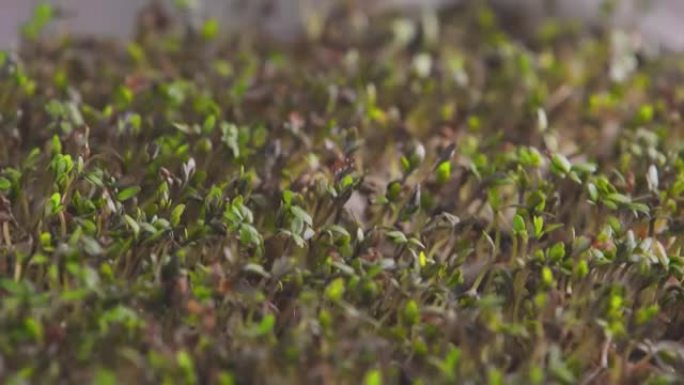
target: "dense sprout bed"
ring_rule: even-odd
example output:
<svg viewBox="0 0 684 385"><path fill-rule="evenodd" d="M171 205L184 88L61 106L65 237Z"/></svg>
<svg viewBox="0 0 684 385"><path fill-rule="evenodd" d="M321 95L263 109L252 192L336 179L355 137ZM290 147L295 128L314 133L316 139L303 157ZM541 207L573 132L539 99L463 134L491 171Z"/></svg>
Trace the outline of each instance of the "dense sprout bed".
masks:
<svg viewBox="0 0 684 385"><path fill-rule="evenodd" d="M672 57L648 58L627 34L608 31L583 32L550 24L523 44L500 30L496 18L485 9L465 9L451 16L426 15L419 21L344 13L307 42L283 46L252 35L221 39L212 21L196 29L175 27L157 14L146 14L135 43L84 40L32 41L44 19L28 24L22 50L0 55L0 377L5 384L504 384L670 384L684 379L684 315L683 264L684 152L680 111L684 105L681 63Z"/></svg>

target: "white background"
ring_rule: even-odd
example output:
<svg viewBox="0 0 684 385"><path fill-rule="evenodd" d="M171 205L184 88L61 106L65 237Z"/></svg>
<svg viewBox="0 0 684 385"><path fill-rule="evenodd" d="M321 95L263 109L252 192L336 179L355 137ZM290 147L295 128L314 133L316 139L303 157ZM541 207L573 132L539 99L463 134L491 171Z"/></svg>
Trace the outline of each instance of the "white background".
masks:
<svg viewBox="0 0 684 385"><path fill-rule="evenodd" d="M261 0L194 0L201 4L201 13L205 16L209 15L223 21L225 25L233 26L248 25L267 29L276 36L289 37L296 36L301 29L302 4L324 8L326 4L335 0L274 0L278 11L268 19L258 19L256 16ZM615 20L618 25L633 28L641 32L650 44L663 45L670 49L684 51L684 0L623 0L623 5ZM125 36L130 34L137 10L149 0L50 0L65 9L70 16L60 24L58 30L112 36ZM39 0L0 0L0 47L6 48L16 44L17 31L22 22L28 18L32 8ZM578 19L588 23L595 22L598 16L597 7L603 0L555 0L553 15ZM548 9L541 5L548 0L491 0L498 9L514 8L525 13L533 25L548 14ZM413 8L466 0L344 0L366 5L372 3ZM647 12L632 4L634 1L651 4L651 10ZM236 10L236 3L241 2L247 5L241 10Z"/></svg>

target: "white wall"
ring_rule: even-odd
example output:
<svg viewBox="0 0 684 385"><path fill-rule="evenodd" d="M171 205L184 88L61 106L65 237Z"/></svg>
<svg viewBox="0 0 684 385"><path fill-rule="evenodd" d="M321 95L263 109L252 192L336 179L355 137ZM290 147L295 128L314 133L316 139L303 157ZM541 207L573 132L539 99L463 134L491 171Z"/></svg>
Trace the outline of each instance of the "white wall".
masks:
<svg viewBox="0 0 684 385"><path fill-rule="evenodd" d="M60 30L65 30L115 36L124 36L131 32L136 12L148 0L50 0L65 9L70 15L68 19L60 25ZM255 16L262 0L195 0L202 4L202 14L218 18L227 24L235 26L241 24L262 26L277 36L290 37L300 32L300 12L299 8L302 3L320 6L335 0L273 0L277 7L277 14L266 20L258 20ZM630 4L632 0L625 0L616 22L620 25L637 27L651 43L664 45L669 48L684 51L684 0L646 0L652 2L652 10L647 13ZM23 21L29 17L32 7L40 0L0 0L0 47L7 47L16 42L16 32ZM603 0L555 0L555 9L552 13L591 22L598 19L597 7ZM532 23L542 18L545 13L543 4L549 0L490 0L499 8L513 7L527 14ZM405 7L430 6L468 0L354 0L359 4L375 4ZM248 6L244 11L236 11L235 4L241 1Z"/></svg>

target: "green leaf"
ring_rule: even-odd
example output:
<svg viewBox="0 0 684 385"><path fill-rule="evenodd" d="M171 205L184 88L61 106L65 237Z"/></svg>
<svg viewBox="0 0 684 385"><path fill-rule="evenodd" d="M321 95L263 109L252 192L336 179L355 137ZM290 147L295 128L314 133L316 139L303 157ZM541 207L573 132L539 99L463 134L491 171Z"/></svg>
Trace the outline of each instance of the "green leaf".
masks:
<svg viewBox="0 0 684 385"><path fill-rule="evenodd" d="M125 108L129 106L133 101L135 96L134 91L124 85L120 85L114 92L114 100L119 108Z"/></svg>
<svg viewBox="0 0 684 385"><path fill-rule="evenodd" d="M543 217L535 216L533 219L534 230L534 234L535 238L539 238L543 235L544 227L544 219Z"/></svg>
<svg viewBox="0 0 684 385"><path fill-rule="evenodd" d="M599 194L598 190L595 184L591 183L590 183L588 184L587 185L587 191L589 195L590 200L594 202L598 201Z"/></svg>
<svg viewBox="0 0 684 385"><path fill-rule="evenodd" d="M12 186L12 185L11 181L3 177L0 177L0 190L1 190L5 191L10 189Z"/></svg>
<svg viewBox="0 0 684 385"><path fill-rule="evenodd" d="M178 225L185 210L186 206L185 204L178 204L173 210L171 214L170 222L173 227L178 226Z"/></svg>
<svg viewBox="0 0 684 385"><path fill-rule="evenodd" d="M597 170L598 168L596 164L587 162L582 162L584 163L578 163L572 166L572 169L577 172L584 175L585 174L594 174Z"/></svg>
<svg viewBox="0 0 684 385"><path fill-rule="evenodd" d="M26 318L24 322L24 326L27 331L35 341L40 343L43 339L44 335L44 330L43 326L40 322L33 318Z"/></svg>
<svg viewBox="0 0 684 385"><path fill-rule="evenodd" d="M255 246L261 246L263 242L263 239L261 235L255 227L249 224L243 223L240 227L239 233L240 241L246 244L249 244Z"/></svg>
<svg viewBox="0 0 684 385"><path fill-rule="evenodd" d="M101 255L104 251L101 245L94 239L88 236L83 236L81 239L83 250L88 254L92 256L96 256Z"/></svg>
<svg viewBox="0 0 684 385"><path fill-rule="evenodd" d="M141 192L141 187L137 186L132 186L127 188L126 188L119 192L116 196L117 201L122 202L123 202L132 198L139 194L140 190Z"/></svg>
<svg viewBox="0 0 684 385"><path fill-rule="evenodd" d="M218 384L221 385L235 385L236 382L234 376L229 372L221 372L218 376Z"/></svg>
<svg viewBox="0 0 684 385"><path fill-rule="evenodd" d="M387 235L392 241L393 242L397 244L404 244L408 242L408 239L404 233L400 231L394 230L396 231L391 231L387 233Z"/></svg>
<svg viewBox="0 0 684 385"><path fill-rule="evenodd" d="M382 378L382 374L379 370L375 369L374 369L367 372L364 377L364 385L382 385L383 383Z"/></svg>
<svg viewBox="0 0 684 385"><path fill-rule="evenodd" d="M52 155L54 155L61 154L62 150L62 144L60 139L58 135L54 135L52 138L51 143L51 151Z"/></svg>
<svg viewBox="0 0 684 385"><path fill-rule="evenodd" d="M660 313L660 308L658 304L653 304L648 306L647 306L638 310L636 316L636 321L638 325L644 325L655 317Z"/></svg>
<svg viewBox="0 0 684 385"><path fill-rule="evenodd" d="M407 173L408 173L412 170L412 166L411 163L407 157L403 156L401 156L400 159L400 163L404 172Z"/></svg>
<svg viewBox="0 0 684 385"><path fill-rule="evenodd" d="M218 34L219 30L219 24L217 20L212 18L205 21L202 26L201 31L202 38L206 40L211 40L215 38Z"/></svg>
<svg viewBox="0 0 684 385"><path fill-rule="evenodd" d="M418 255L418 262L420 267L425 267L427 263L427 257L424 251L420 251L420 252Z"/></svg>
<svg viewBox="0 0 684 385"><path fill-rule="evenodd" d="M534 212L541 212L545 210L546 204L546 195L542 192L536 189L527 199L527 204L530 209Z"/></svg>
<svg viewBox="0 0 684 385"><path fill-rule="evenodd" d="M565 256L566 250L565 252L565 247L564 243L560 242L556 243L551 247L549 251L548 256L552 261L556 262L560 262Z"/></svg>
<svg viewBox="0 0 684 385"><path fill-rule="evenodd" d="M526 234L527 232L526 224L524 219L520 214L516 214L513 219L513 230L515 234L520 235Z"/></svg>
<svg viewBox="0 0 684 385"><path fill-rule="evenodd" d="M633 202L629 204L628 203L628 207L636 212L641 213L647 216L650 215L651 210L650 210L649 206L643 203L637 202Z"/></svg>
<svg viewBox="0 0 684 385"><path fill-rule="evenodd" d="M179 350L176 355L176 361L178 366L182 371L185 377L186 381L185 383L196 383L195 374L195 368L194 363L192 357L188 352L184 350Z"/></svg>
<svg viewBox="0 0 684 385"><path fill-rule="evenodd" d="M270 278L270 273L265 270L264 267L258 264L254 263L247 263L243 268L243 270L249 272L260 275L261 276L265 278Z"/></svg>
<svg viewBox="0 0 684 385"><path fill-rule="evenodd" d="M425 245L418 239L414 237L410 237L409 239L408 237L408 244L411 245L415 246L420 249L425 249Z"/></svg>
<svg viewBox="0 0 684 385"><path fill-rule="evenodd" d="M455 370L461 359L462 351L458 348L454 346L450 346L449 351L444 359L438 365L441 371L446 377L450 379L454 379L455 375Z"/></svg>
<svg viewBox="0 0 684 385"><path fill-rule="evenodd" d="M589 268L588 263L586 260L580 260L575 267L574 272L575 276L579 278L583 278L587 276L589 272Z"/></svg>
<svg viewBox="0 0 684 385"><path fill-rule="evenodd" d="M552 169L553 170L563 175L567 174L572 170L572 165L568 159L562 154L557 153L552 155L551 161Z"/></svg>
<svg viewBox="0 0 684 385"><path fill-rule="evenodd" d="M93 385L117 385L118 381L115 373L105 369L99 369L95 374L93 382Z"/></svg>
<svg viewBox="0 0 684 385"><path fill-rule="evenodd" d="M325 294L326 298L334 302L341 300L345 292L345 282L343 278L337 278L327 285L325 290Z"/></svg>
<svg viewBox="0 0 684 385"><path fill-rule="evenodd" d="M541 279L543 284L548 287L552 286L554 282L554 278L552 270L547 266L542 267Z"/></svg>
<svg viewBox="0 0 684 385"><path fill-rule="evenodd" d="M405 305L403 314L405 319L407 323L413 325L418 323L420 319L420 310L416 301L410 299Z"/></svg>
<svg viewBox="0 0 684 385"><path fill-rule="evenodd" d="M239 158L241 154L238 136L238 128L235 124L224 122L222 122L220 126L222 134L222 141L229 149L232 153L234 158Z"/></svg>
<svg viewBox="0 0 684 385"><path fill-rule="evenodd" d="M270 333L274 328L276 324L276 317L272 314L266 314L261 320L258 325L256 325L254 329L252 334L256 336L264 336Z"/></svg>
<svg viewBox="0 0 684 385"><path fill-rule="evenodd" d="M341 192L342 191L343 191L352 186L354 186L353 185L355 181L352 175L345 175L342 179L339 184Z"/></svg>
<svg viewBox="0 0 684 385"><path fill-rule="evenodd" d="M436 173L437 182L441 184L445 183L449 181L451 177L451 162L449 161L445 161L441 163L440 163L437 168Z"/></svg>
<svg viewBox="0 0 684 385"><path fill-rule="evenodd" d="M631 198L628 196L623 194L617 193L611 193L606 196L606 199L615 203L622 204L627 204L631 203Z"/></svg>
<svg viewBox="0 0 684 385"><path fill-rule="evenodd" d="M43 2L35 7L31 19L21 27L23 34L27 39L36 40L45 27L54 19L55 13L54 6L47 2Z"/></svg>
<svg viewBox="0 0 684 385"><path fill-rule="evenodd" d="M59 193L54 193L50 198L48 202L48 209L49 213L53 215L58 213L62 211L61 196Z"/></svg>
<svg viewBox="0 0 684 385"><path fill-rule="evenodd" d="M124 219L129 227L130 227L136 237L139 235L140 231L140 226L133 218L126 214L124 214Z"/></svg>
<svg viewBox="0 0 684 385"><path fill-rule="evenodd" d="M283 191L282 197L283 203L285 207L290 207L292 204L295 194L295 193L288 189L287 189Z"/></svg>
<svg viewBox="0 0 684 385"><path fill-rule="evenodd" d="M312 217L305 210L298 206L291 206L291 211L295 218L297 218L301 220L309 226L313 226Z"/></svg>
<svg viewBox="0 0 684 385"><path fill-rule="evenodd" d="M637 117L637 122L640 124L646 124L652 122L654 117L655 111L654 106L650 104L646 104L641 106L638 112Z"/></svg>
<svg viewBox="0 0 684 385"><path fill-rule="evenodd" d="M393 181L388 184L387 189L386 196L389 202L395 202L399 197L401 192L402 186L400 182L397 181Z"/></svg>
<svg viewBox="0 0 684 385"><path fill-rule="evenodd" d="M202 130L204 134L208 134L214 131L216 124L217 120L215 115L208 115L204 121L202 126Z"/></svg>
<svg viewBox="0 0 684 385"><path fill-rule="evenodd" d="M504 375L499 369L492 367L490 368L489 368L487 372L488 382L489 385L504 385Z"/></svg>

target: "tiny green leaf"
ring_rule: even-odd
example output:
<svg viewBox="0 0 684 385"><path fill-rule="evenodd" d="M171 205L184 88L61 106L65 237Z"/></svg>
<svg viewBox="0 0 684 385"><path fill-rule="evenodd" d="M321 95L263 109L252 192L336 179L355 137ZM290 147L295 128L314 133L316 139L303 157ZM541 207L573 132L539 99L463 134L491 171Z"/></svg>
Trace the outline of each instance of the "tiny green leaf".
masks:
<svg viewBox="0 0 684 385"><path fill-rule="evenodd" d="M345 282L343 278L336 278L326 287L325 292L325 297L334 302L341 300L345 292Z"/></svg>
<svg viewBox="0 0 684 385"><path fill-rule="evenodd" d="M565 246L562 242L558 242L553 245L549 250L548 256L552 262L560 262L565 256Z"/></svg>
<svg viewBox="0 0 684 385"><path fill-rule="evenodd" d="M379 370L375 369L374 369L367 372L364 377L364 385L382 385L383 381L382 380L382 374Z"/></svg>
<svg viewBox="0 0 684 385"><path fill-rule="evenodd" d="M104 369L99 369L95 374L93 382L94 385L115 385L118 383L116 375L112 372L108 370Z"/></svg>
<svg viewBox="0 0 684 385"><path fill-rule="evenodd" d="M441 163L440 163L437 168L436 173L437 182L441 184L446 183L451 177L451 162L449 161L445 161Z"/></svg>
<svg viewBox="0 0 684 385"><path fill-rule="evenodd" d="M534 230L534 234L535 238L539 238L543 235L544 227L544 219L543 217L535 216L533 219Z"/></svg>
<svg viewBox="0 0 684 385"><path fill-rule="evenodd" d="M178 226L178 225L185 210L186 205L184 204L178 204L173 210L171 214L170 222L172 226Z"/></svg>
<svg viewBox="0 0 684 385"><path fill-rule="evenodd" d="M404 317L407 323L412 325L418 323L420 316L420 311L417 303L413 300L409 300L406 304L404 308Z"/></svg>
<svg viewBox="0 0 684 385"><path fill-rule="evenodd" d="M572 170L572 165L568 159L562 154L557 153L553 154L551 160L552 170L563 175L567 174Z"/></svg>
<svg viewBox="0 0 684 385"><path fill-rule="evenodd" d="M400 231L394 230L396 231L391 231L387 233L387 236L395 243L400 244L404 244L408 242L408 239L404 233Z"/></svg>
<svg viewBox="0 0 684 385"><path fill-rule="evenodd" d="M12 185L11 181L6 178L2 177L0 177L0 190L6 191L10 189Z"/></svg>
<svg viewBox="0 0 684 385"><path fill-rule="evenodd" d="M132 186L127 188L126 188L119 192L116 196L117 201L122 202L126 201L136 196L141 191L141 187L137 186Z"/></svg>
<svg viewBox="0 0 684 385"><path fill-rule="evenodd" d="M516 214L513 219L513 230L515 234L520 235L527 233L527 231L526 224L524 219L520 214Z"/></svg>
<svg viewBox="0 0 684 385"><path fill-rule="evenodd" d="M263 336L269 334L274 328L276 324L276 317L272 314L268 314L263 317L259 323L254 329L254 334L257 336Z"/></svg>
<svg viewBox="0 0 684 385"><path fill-rule="evenodd" d="M293 215L297 218L298 218L308 225L311 226L313 225L312 217L305 210L300 207L296 206L292 206L291 209Z"/></svg>
<svg viewBox="0 0 684 385"><path fill-rule="evenodd" d="M215 19L208 19L203 23L201 31L202 38L206 40L210 40L214 39L217 35L219 30L219 22Z"/></svg>

